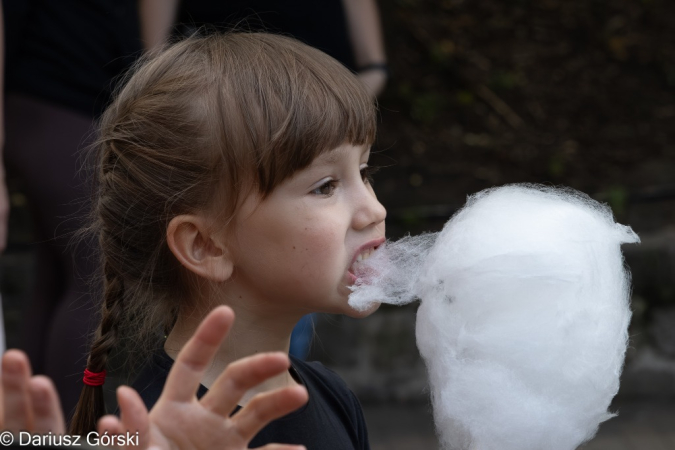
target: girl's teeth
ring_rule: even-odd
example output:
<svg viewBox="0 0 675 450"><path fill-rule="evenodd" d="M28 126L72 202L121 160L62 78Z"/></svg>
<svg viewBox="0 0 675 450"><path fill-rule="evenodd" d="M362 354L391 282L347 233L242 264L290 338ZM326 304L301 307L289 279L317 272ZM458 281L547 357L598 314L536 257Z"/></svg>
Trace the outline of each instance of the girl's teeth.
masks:
<svg viewBox="0 0 675 450"><path fill-rule="evenodd" d="M355 262L359 262L363 261L367 259L371 256L374 251L374 249L369 249L358 255L355 261Z"/></svg>
<svg viewBox="0 0 675 450"><path fill-rule="evenodd" d="M369 258L371 255L373 251L372 249L370 250L368 250L363 253L358 255L357 257L357 261L360 262Z"/></svg>

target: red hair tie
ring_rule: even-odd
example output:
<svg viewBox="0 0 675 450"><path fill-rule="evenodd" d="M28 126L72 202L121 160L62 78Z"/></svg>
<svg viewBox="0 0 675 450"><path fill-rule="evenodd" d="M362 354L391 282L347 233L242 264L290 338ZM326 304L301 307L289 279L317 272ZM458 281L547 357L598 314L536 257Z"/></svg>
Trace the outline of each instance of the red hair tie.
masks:
<svg viewBox="0 0 675 450"><path fill-rule="evenodd" d="M84 384L91 386L100 386L104 384L106 373L105 369L101 372L96 373L85 369L84 374L83 380Z"/></svg>

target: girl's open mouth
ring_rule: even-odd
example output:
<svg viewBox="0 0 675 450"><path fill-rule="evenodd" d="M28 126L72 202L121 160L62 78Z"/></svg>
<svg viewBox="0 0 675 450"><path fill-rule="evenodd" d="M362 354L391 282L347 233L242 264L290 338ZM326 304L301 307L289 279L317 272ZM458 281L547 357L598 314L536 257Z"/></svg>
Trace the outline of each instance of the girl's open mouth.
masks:
<svg viewBox="0 0 675 450"><path fill-rule="evenodd" d="M373 274L373 270L361 264L366 260L380 247L380 246L385 240L385 238L381 238L369 242L360 247L353 258L352 263L347 271L349 285L353 285L359 280L367 279Z"/></svg>

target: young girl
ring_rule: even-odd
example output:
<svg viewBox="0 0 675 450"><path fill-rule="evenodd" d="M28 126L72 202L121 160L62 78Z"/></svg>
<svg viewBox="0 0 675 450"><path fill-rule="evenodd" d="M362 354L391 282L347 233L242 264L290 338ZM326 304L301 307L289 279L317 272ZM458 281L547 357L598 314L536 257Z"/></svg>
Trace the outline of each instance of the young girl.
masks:
<svg viewBox="0 0 675 450"><path fill-rule="evenodd" d="M125 342L134 350L167 334L162 348L149 359L134 384L149 408L157 399L176 355L208 311L221 303L230 306L238 316L227 343L221 346L212 365L206 372L196 396L204 395L230 361L261 352L288 351L291 332L298 319L309 312L343 313L352 316L367 315L373 311L357 313L348 306L349 285L355 282L353 265L383 243L385 211L370 186L369 149L375 135L376 112L372 98L356 77L332 58L292 39L266 34L229 34L184 40L140 65L105 113L100 126L98 198L95 213L102 258L104 293L101 323L88 360L84 388L72 426L77 434L92 430L103 411L101 385L110 351ZM311 449L369 449L365 423L358 401L341 380L321 365L292 359L292 368L246 394L239 405L245 405L255 394L286 386L305 385L310 401L299 410L266 426L250 443L256 447L271 442L302 444ZM146 362L141 352L135 362Z"/></svg>

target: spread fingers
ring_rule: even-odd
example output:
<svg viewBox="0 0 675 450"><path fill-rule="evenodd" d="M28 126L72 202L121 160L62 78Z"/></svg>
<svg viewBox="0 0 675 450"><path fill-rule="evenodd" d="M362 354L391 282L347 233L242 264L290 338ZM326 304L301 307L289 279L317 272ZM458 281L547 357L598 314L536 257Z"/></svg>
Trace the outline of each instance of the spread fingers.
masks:
<svg viewBox="0 0 675 450"><path fill-rule="evenodd" d="M234 409L247 391L268 379L285 371L291 366L288 356L280 352L260 354L240 359L230 364L214 383L201 400L203 406L217 414L227 417Z"/></svg>
<svg viewBox="0 0 675 450"><path fill-rule="evenodd" d="M165 400L187 402L193 400L204 373L233 323L234 315L231 309L223 305L214 309L202 322L195 333L185 345L178 355L168 376L162 395Z"/></svg>

